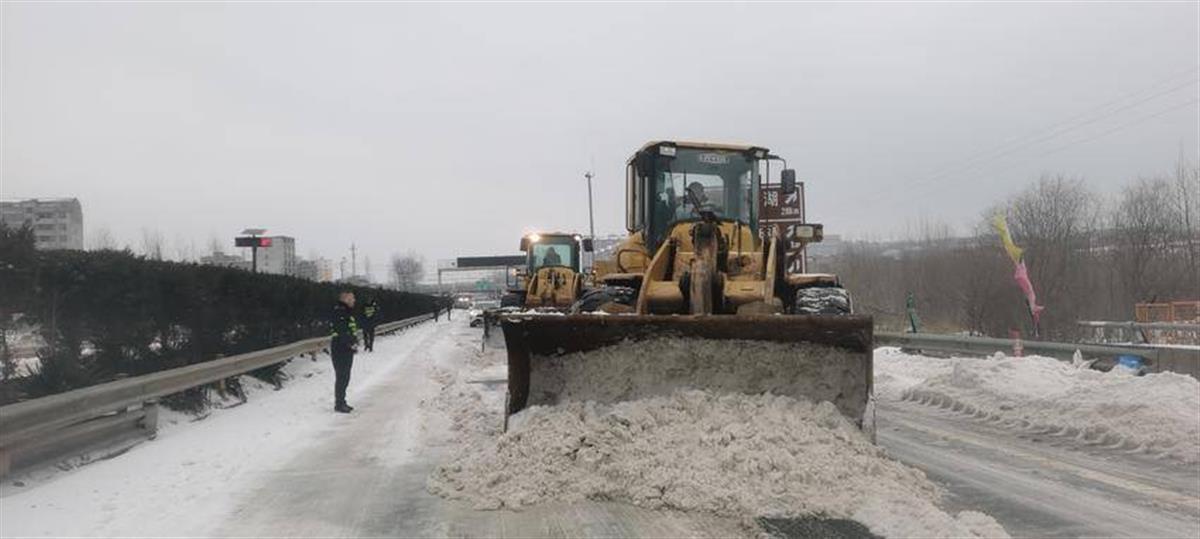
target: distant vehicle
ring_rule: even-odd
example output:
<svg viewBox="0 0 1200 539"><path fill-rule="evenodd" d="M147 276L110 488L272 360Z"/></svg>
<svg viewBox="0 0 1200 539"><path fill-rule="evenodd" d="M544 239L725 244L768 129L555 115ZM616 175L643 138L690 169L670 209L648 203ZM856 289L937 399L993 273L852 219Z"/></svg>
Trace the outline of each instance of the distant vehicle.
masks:
<svg viewBox="0 0 1200 539"><path fill-rule="evenodd" d="M502 300L503 306L516 306L528 309L539 309L565 311L573 305L585 291L585 277L581 261L581 252L593 252L592 238L583 238L580 234L555 232L537 232L522 236L519 249L526 253L526 264L519 274L519 288L509 291Z"/></svg>
<svg viewBox="0 0 1200 539"><path fill-rule="evenodd" d="M496 313L511 310L507 307L501 307L500 301L496 300L478 301L468 312L470 319L469 327L480 327L484 323L485 317L490 313ZM514 309L519 311L520 309Z"/></svg>
<svg viewBox="0 0 1200 539"><path fill-rule="evenodd" d="M474 302L468 311L468 315L470 318L470 327L478 327L482 325L484 313L487 311L500 308L502 303L498 300L479 300Z"/></svg>

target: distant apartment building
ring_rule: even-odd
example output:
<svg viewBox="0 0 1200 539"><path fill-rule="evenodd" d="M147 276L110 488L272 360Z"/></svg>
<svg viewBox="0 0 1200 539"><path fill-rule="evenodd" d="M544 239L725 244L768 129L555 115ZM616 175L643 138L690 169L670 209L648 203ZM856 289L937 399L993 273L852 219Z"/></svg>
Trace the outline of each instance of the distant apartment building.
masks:
<svg viewBox="0 0 1200 539"><path fill-rule="evenodd" d="M329 282L333 281L333 275L332 262L328 259L319 257L314 259L297 258L296 267L296 276L305 279L318 282Z"/></svg>
<svg viewBox="0 0 1200 539"><path fill-rule="evenodd" d="M315 261L317 268L317 281L324 282L332 282L334 279L333 261L326 258L319 258Z"/></svg>
<svg viewBox="0 0 1200 539"><path fill-rule="evenodd" d="M251 271L251 263L250 261L238 256L214 252L212 255L206 256L200 258L200 263L206 265L228 267L240 269L247 271Z"/></svg>
<svg viewBox="0 0 1200 539"><path fill-rule="evenodd" d="M14 201L0 201L0 221L10 228L19 228L27 224L34 230L35 244L38 249L73 249L80 250L84 249L83 219L81 205L77 198L56 198L52 199L33 199Z"/></svg>
<svg viewBox="0 0 1200 539"><path fill-rule="evenodd" d="M312 281L318 281L318 267L316 261L304 259L297 259L296 266L296 276L300 278Z"/></svg>
<svg viewBox="0 0 1200 539"><path fill-rule="evenodd" d="M269 247L259 247L257 255L257 268L259 272L294 276L298 274L297 261L295 250L295 238L287 236L270 236L271 243Z"/></svg>

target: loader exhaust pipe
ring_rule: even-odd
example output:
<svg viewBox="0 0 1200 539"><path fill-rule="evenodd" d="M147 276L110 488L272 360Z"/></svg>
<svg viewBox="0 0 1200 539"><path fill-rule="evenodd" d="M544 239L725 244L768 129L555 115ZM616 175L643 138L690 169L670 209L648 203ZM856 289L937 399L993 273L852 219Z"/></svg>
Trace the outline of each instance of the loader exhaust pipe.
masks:
<svg viewBox="0 0 1200 539"><path fill-rule="evenodd" d="M873 323L870 316L709 315L705 316L620 315L558 315L513 314L501 318L508 355L508 414L514 414L528 406L550 404L567 400L619 401L686 388L748 393L770 393L830 402L861 428L872 390Z"/></svg>

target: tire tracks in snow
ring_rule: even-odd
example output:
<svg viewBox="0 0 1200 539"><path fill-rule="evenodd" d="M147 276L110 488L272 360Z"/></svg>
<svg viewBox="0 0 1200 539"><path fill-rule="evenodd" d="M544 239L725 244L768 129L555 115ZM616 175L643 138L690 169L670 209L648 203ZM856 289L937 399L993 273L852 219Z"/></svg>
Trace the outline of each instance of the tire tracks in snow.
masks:
<svg viewBox="0 0 1200 539"><path fill-rule="evenodd" d="M922 469L949 492L949 499L991 514L1015 536L1067 537L1072 536L1191 537L1200 536L1200 470L1168 462L1150 462L1124 452L1099 453L1101 449L1084 450L1034 442L995 425L984 424L963 415L906 402L882 402L879 408L879 441L894 457Z"/></svg>

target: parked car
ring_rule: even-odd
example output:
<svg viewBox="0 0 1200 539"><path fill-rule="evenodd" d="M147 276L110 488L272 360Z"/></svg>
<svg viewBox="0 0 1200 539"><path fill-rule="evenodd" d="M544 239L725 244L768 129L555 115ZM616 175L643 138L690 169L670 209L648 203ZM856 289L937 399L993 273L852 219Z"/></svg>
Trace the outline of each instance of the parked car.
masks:
<svg viewBox="0 0 1200 539"><path fill-rule="evenodd" d="M476 301L468 312L470 319L469 327L478 327L482 326L484 313L489 310L500 308L500 302L496 300L486 300L482 301Z"/></svg>

